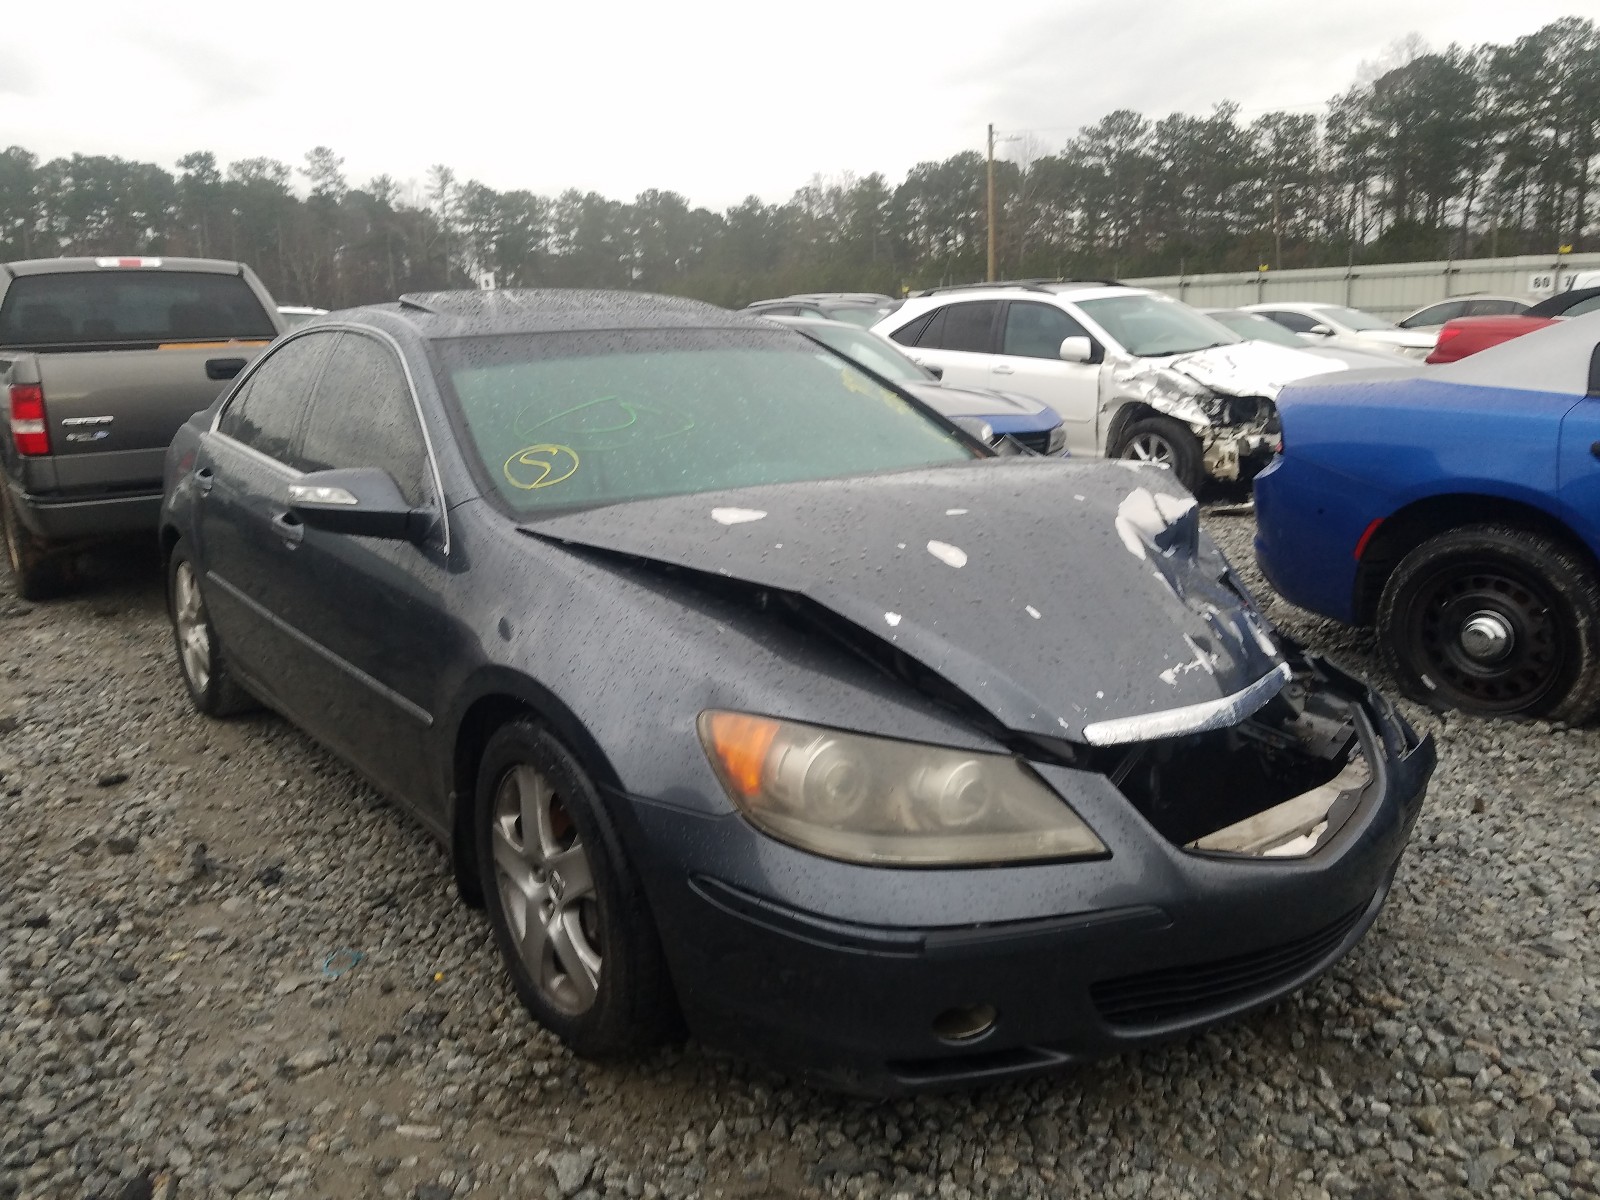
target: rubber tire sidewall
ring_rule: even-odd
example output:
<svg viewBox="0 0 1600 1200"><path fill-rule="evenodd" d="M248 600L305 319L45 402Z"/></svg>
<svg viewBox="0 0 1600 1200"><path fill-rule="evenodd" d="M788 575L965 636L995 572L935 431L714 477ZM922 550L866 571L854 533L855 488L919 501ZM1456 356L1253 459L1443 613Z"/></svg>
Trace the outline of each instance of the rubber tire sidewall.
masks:
<svg viewBox="0 0 1600 1200"><path fill-rule="evenodd" d="M544 726L527 717L503 725L487 742L476 776L474 844L485 907L496 944L518 997L531 1016L581 1057L603 1059L633 1054L663 1040L677 1026L677 1010L655 924L596 788L575 758ZM492 826L497 788L507 769L525 763L544 775L557 790L586 848L596 887L601 922L602 966L595 1004L579 1016L559 1011L545 1000L517 951L494 872Z"/></svg>
<svg viewBox="0 0 1600 1200"><path fill-rule="evenodd" d="M24 600L37 601L52 598L61 592L65 585L65 574L60 563L49 558L46 549L23 523L15 510L9 487L0 481L0 535L5 538L7 566L11 571L18 596ZM14 566L11 561L13 550L18 561Z"/></svg>
<svg viewBox="0 0 1600 1200"><path fill-rule="evenodd" d="M1204 480L1202 452L1198 439L1188 427L1172 417L1151 416L1131 421L1120 433L1116 457L1137 461L1129 457L1128 448L1140 433L1153 433L1163 438L1173 449L1172 475L1192 493L1198 494Z"/></svg>
<svg viewBox="0 0 1600 1200"><path fill-rule="evenodd" d="M1385 583L1377 614L1380 656L1402 690L1407 696L1438 709L1442 698L1425 683L1405 647L1397 644L1405 624L1405 609L1419 599L1414 590L1443 563L1459 556L1498 557L1541 579L1552 594L1573 649L1567 657L1571 665L1564 678L1534 707L1515 713L1488 713L1484 717L1539 717L1573 723L1588 721L1600 710L1600 583L1593 569L1576 554L1541 533L1510 526L1479 525L1462 527L1433 537L1406 555Z"/></svg>
<svg viewBox="0 0 1600 1200"><path fill-rule="evenodd" d="M230 675L219 636L210 618L210 611L202 588L201 595L208 637L210 664L208 683L205 689L197 689L184 666L181 647L178 642L175 600L175 582L178 565L183 562L189 563L199 585L201 573L189 553L187 543L180 538L168 558L166 572L166 601L172 632L177 671L195 708L204 715L212 717L226 717L258 707L257 702Z"/></svg>

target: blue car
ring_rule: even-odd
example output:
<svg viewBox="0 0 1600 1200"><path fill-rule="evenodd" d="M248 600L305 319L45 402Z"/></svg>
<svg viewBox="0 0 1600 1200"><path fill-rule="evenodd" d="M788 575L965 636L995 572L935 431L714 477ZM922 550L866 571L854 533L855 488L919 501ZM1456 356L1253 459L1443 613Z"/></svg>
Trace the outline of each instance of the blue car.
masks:
<svg viewBox="0 0 1600 1200"><path fill-rule="evenodd" d="M1431 705L1488 716L1536 716L1581 723L1600 709L1600 314L1576 318L1426 372L1357 372L1318 377L1289 386L1279 398L1283 443L1280 455L1255 481L1258 561L1271 584L1294 604L1353 625L1376 625L1382 654L1404 692Z"/></svg>

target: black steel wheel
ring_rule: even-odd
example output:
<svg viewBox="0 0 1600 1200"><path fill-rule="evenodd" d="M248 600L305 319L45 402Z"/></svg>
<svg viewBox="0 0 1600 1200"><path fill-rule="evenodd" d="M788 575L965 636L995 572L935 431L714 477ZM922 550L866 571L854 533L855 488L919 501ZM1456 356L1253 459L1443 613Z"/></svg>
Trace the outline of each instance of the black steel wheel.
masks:
<svg viewBox="0 0 1600 1200"><path fill-rule="evenodd" d="M1180 421L1167 417L1147 417L1130 422L1120 433L1115 457L1164 466L1171 470L1180 483L1192 492L1197 492L1203 481L1202 449L1193 432Z"/></svg>
<svg viewBox="0 0 1600 1200"><path fill-rule="evenodd" d="M1389 579L1379 604L1378 623L1382 655L1405 693L1428 704L1484 716L1539 716L1576 722L1590 718L1600 706L1600 586L1591 567L1571 550L1536 532L1509 527L1472 525L1437 536L1406 555Z"/></svg>
<svg viewBox="0 0 1600 1200"><path fill-rule="evenodd" d="M477 856L486 909L497 944L518 995L530 1013L577 1053L587 1057L607 1057L636 1051L662 1039L675 1025L677 1012L653 919L604 811L597 791L573 756L543 727L524 718L504 726L489 740L479 768L477 798Z"/></svg>

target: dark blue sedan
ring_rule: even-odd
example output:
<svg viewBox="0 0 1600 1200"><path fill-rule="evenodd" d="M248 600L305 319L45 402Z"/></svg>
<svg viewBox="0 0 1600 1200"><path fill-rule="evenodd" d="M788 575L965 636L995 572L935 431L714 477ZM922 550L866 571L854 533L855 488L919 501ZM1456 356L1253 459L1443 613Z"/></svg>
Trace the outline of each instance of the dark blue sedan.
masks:
<svg viewBox="0 0 1600 1200"><path fill-rule="evenodd" d="M1318 975L1362 938L1385 901L1433 763L1433 751L1371 690L1275 637L1199 524L1194 499L1162 468L995 454L905 392L790 329L689 301L627 294L536 291L426 295L315 319L278 340L213 407L189 420L168 451L162 530L179 667L195 706L213 716L265 702L346 758L449 846L463 897L483 905L518 997L577 1053L610 1056L649 1043L677 1026L851 1088L889 1091L1028 1073L1204 1026L1274 1000Z"/></svg>
<svg viewBox="0 0 1600 1200"><path fill-rule="evenodd" d="M1255 482L1258 562L1274 587L1297 605L1353 625L1377 625L1383 655L1405 693L1430 704L1488 716L1526 715L1580 722L1600 709L1600 319L1600 314L1581 317L1423 373L1366 372L1326 376L1293 385L1278 399L1284 440L1281 455Z"/></svg>

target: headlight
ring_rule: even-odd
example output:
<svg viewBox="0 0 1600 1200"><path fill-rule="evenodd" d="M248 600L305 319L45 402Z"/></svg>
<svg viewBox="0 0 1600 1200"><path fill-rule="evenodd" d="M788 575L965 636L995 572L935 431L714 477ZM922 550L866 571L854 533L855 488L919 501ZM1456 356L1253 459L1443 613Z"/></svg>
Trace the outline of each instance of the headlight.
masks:
<svg viewBox="0 0 1600 1200"><path fill-rule="evenodd" d="M737 808L757 828L802 850L845 861L900 866L979 864L1105 855L1105 846L1070 807L1017 759L840 732L803 724L728 712L704 712L698 719L698 732L715 771Z"/></svg>

